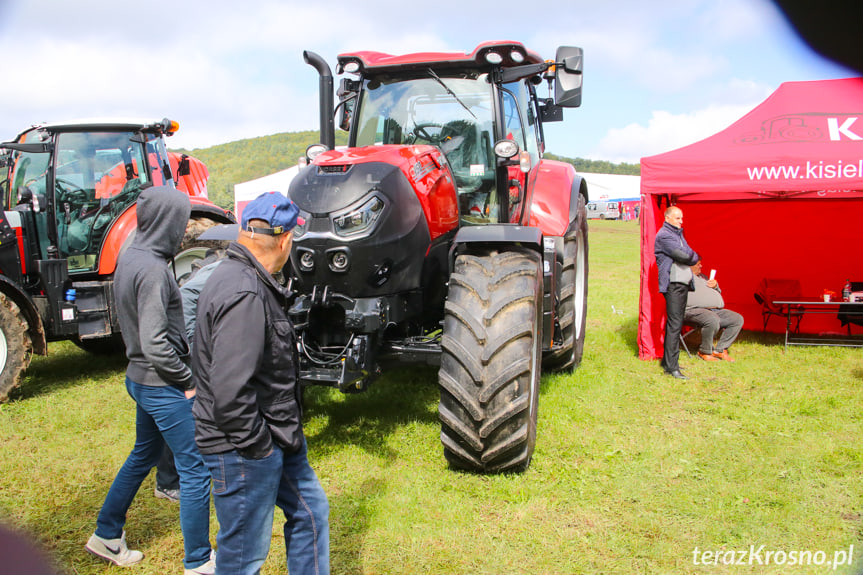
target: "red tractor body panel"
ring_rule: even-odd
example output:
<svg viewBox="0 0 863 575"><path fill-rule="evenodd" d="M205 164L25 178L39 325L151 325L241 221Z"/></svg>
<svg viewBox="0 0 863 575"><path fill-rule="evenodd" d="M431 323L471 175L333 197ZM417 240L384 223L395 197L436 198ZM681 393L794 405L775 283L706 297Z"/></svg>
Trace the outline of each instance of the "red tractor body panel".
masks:
<svg viewBox="0 0 863 575"><path fill-rule="evenodd" d="M529 218L527 225L540 228L545 236L563 236L570 223L570 211L572 195L560 193L564 190L571 190L576 177L575 169L571 164L544 159L539 165L531 199Z"/></svg>
<svg viewBox="0 0 863 575"><path fill-rule="evenodd" d="M192 198L198 197L208 199L207 182L209 178L209 172L204 163L198 159L190 156L184 156L189 164L189 173L182 175L176 177L176 184L177 188L186 193ZM172 172L177 175L180 161L183 156L174 152L169 152L169 156Z"/></svg>
<svg viewBox="0 0 863 575"><path fill-rule="evenodd" d="M432 146L417 146L383 145L355 148L339 149L326 152L315 159L314 164L318 166L346 166L374 162L384 163L398 167L411 184L422 207L432 240L458 227L458 210L456 190L449 170L445 169L446 161L439 148Z"/></svg>

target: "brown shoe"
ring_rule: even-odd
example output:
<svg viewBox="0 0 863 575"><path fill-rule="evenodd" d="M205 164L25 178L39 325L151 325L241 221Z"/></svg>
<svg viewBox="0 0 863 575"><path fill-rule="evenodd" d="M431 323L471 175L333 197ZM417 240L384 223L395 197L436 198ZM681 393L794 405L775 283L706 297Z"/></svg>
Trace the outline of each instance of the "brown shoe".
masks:
<svg viewBox="0 0 863 575"><path fill-rule="evenodd" d="M716 351L713 352L713 357L729 362L734 362L736 361L732 358L731 358L727 351L728 350L724 350L720 352Z"/></svg>
<svg viewBox="0 0 863 575"><path fill-rule="evenodd" d="M697 355L700 359L701 359L705 361L718 361L718 357L713 357L717 354L706 354L699 351L698 350Z"/></svg>

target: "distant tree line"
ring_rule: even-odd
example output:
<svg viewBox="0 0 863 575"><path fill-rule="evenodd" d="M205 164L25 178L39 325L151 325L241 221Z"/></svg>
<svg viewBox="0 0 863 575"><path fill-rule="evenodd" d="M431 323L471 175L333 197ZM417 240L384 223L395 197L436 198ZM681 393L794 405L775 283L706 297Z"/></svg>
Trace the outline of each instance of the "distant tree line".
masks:
<svg viewBox="0 0 863 575"><path fill-rule="evenodd" d="M198 148L190 150L180 149L174 151L185 153L202 161L207 167L209 171L208 191L210 200L224 208L233 209L234 185L280 171L296 165L308 146L319 141L319 131L303 131L282 133L235 141L206 148ZM569 163L575 167L577 171L614 174L640 175L640 164L616 164L605 161L588 160L579 158L571 159L547 153L545 157ZM336 145L343 145L347 144L347 133L336 130Z"/></svg>
<svg viewBox="0 0 863 575"><path fill-rule="evenodd" d="M621 163L617 164L608 161L596 160L591 160L579 158L569 158L557 156L553 154L547 153L543 157L569 163L573 165L577 171L582 172L593 173L627 175L640 175L640 164Z"/></svg>

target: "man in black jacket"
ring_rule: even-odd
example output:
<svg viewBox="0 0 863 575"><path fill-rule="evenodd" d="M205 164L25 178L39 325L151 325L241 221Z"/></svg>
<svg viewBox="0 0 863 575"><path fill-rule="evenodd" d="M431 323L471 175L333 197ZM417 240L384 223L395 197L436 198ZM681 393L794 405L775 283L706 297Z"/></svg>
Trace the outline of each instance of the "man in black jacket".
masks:
<svg viewBox="0 0 863 575"><path fill-rule="evenodd" d="M690 267L698 262L700 258L696 252L690 248L683 235L683 214L679 207L671 206L665 212L665 222L656 235L654 249L658 271L659 291L664 295L666 302L666 323L663 358L661 364L666 373L678 379L687 379L680 371L679 362L679 340L683 324L688 292L694 290L693 275Z"/></svg>
<svg viewBox="0 0 863 575"><path fill-rule="evenodd" d="M286 314L289 293L273 277L289 259L293 227L302 221L297 206L278 192L267 193L250 202L243 211L238 239L229 246L226 257L207 280L198 301L192 369L198 397L193 411L196 422L196 441L213 478L215 505L220 527L218 538L218 571L222 573L257 573L268 555L275 504L283 510L287 519L284 528L288 568L292 575L329 573L328 501L318 479L309 464L301 420L294 329Z"/></svg>

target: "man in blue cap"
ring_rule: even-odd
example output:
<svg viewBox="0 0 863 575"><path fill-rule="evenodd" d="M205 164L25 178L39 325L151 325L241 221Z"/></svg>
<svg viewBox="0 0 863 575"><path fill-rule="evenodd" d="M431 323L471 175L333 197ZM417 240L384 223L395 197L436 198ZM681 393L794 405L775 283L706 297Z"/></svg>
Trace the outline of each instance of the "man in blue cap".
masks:
<svg viewBox="0 0 863 575"><path fill-rule="evenodd" d="M245 207L237 240L229 245L225 259L213 272L199 295L191 369L198 393L193 413L196 421L195 439L213 478L215 506L219 523L217 573L258 573L269 551L275 505L286 513L284 529L288 569L292 575L329 573L328 501L319 480L309 464L302 423L294 331L286 312L290 293L272 277L286 264L291 250L293 228L304 223L295 204L277 191L261 195Z"/></svg>

